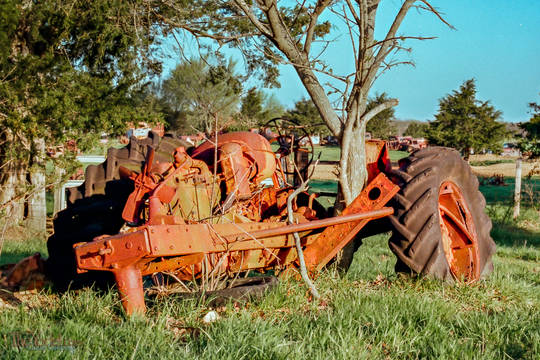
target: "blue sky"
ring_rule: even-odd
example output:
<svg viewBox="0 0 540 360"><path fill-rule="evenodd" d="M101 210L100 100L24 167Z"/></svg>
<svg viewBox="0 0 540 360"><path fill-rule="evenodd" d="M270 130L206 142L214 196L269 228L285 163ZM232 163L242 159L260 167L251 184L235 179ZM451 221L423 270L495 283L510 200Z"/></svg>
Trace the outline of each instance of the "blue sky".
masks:
<svg viewBox="0 0 540 360"><path fill-rule="evenodd" d="M402 66L391 69L378 79L373 88L373 92L386 92L391 96L399 99L400 103L396 108L396 118L403 119L430 120L437 111L439 99L460 86L466 80L474 77L477 81L478 99L489 100L495 107L503 112L503 120L511 122L527 121L529 117L527 105L530 101L540 102L540 0L440 0L431 2L457 30L451 30L434 16L425 12L410 11L399 32L404 35L421 36L438 36L435 40L417 41L412 40L407 44L414 50L404 58L414 61L416 67ZM271 90L285 106L289 107L307 94L292 68L285 66L281 70L281 89ZM338 71L346 72L353 61L346 36L341 36L325 58ZM401 0L382 0L377 15L376 38L382 38L401 4ZM345 29L336 28L337 32Z"/></svg>

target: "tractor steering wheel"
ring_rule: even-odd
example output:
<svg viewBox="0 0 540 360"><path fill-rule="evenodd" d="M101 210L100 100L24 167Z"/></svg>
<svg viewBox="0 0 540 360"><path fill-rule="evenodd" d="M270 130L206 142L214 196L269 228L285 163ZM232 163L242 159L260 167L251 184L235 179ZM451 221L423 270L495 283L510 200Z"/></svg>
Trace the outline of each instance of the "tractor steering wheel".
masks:
<svg viewBox="0 0 540 360"><path fill-rule="evenodd" d="M271 142L277 141L279 147L276 153L280 155L280 159L284 159L290 156L293 161L295 152L301 152L308 153L308 162L297 169L301 173L307 170L313 161L314 157L314 146L310 135L307 131L305 126L300 125L295 121L290 119L278 117L279 118L274 118L265 123L263 127L264 131L263 135ZM295 171L284 166L284 173L288 175L293 175Z"/></svg>

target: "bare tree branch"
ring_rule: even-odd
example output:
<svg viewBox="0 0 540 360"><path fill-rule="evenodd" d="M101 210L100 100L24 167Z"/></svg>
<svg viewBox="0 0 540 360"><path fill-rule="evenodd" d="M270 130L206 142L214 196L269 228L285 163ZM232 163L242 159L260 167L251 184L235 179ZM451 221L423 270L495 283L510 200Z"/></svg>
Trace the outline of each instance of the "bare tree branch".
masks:
<svg viewBox="0 0 540 360"><path fill-rule="evenodd" d="M359 26L361 26L362 22L361 18L360 18L350 0L346 0L346 1L348 8L352 15L355 20L356 24ZM345 15L345 12L344 13Z"/></svg>
<svg viewBox="0 0 540 360"><path fill-rule="evenodd" d="M400 27L407 13L416 0L406 0L403 4L401 8L395 18L385 38L385 40L378 51L373 62L370 67L367 75L363 82L363 86L367 87L371 87L372 82L376 75L381 63L384 59L390 46L391 46L389 40L396 37L396 34Z"/></svg>
<svg viewBox="0 0 540 360"><path fill-rule="evenodd" d="M410 39L419 40L430 40L437 39L437 37L433 36L428 37L416 36L398 36L391 38L382 40L375 43L369 46L368 48L372 48L382 44L385 42L389 41L394 42L392 41L400 40L402 41Z"/></svg>
<svg viewBox="0 0 540 360"><path fill-rule="evenodd" d="M317 24L317 21L321 13L330 5L332 0L318 0L316 5L313 11L310 15L310 22L307 29L306 33L306 37L303 50L306 55L309 54L311 47L313 41L315 28Z"/></svg>
<svg viewBox="0 0 540 360"><path fill-rule="evenodd" d="M246 3L244 0L234 0L233 3L237 5L244 13L249 19L252 23L261 33L263 35L267 37L271 37L272 36L272 32L271 31L265 24L261 23L255 14L251 9Z"/></svg>
<svg viewBox="0 0 540 360"><path fill-rule="evenodd" d="M442 17L441 13L436 10L427 0L420 0L421 2L425 4L425 5L429 10L430 11L438 17L440 21L447 25L450 29L455 30L456 30L454 26L453 26L449 23Z"/></svg>
<svg viewBox="0 0 540 360"><path fill-rule="evenodd" d="M379 104L365 114L361 117L362 122L366 123L378 114L383 111L390 108L398 105L399 103L398 99L391 99L383 103Z"/></svg>
<svg viewBox="0 0 540 360"><path fill-rule="evenodd" d="M318 300L320 296L315 286L309 277L306 266L301 243L300 238L297 232L294 232L293 235L295 242L297 252L297 256L299 261L300 273L302 278L310 290L313 297ZM307 179L289 196L287 200L288 220L290 224L294 223L293 213L292 206L292 202L302 191L306 190L309 179Z"/></svg>

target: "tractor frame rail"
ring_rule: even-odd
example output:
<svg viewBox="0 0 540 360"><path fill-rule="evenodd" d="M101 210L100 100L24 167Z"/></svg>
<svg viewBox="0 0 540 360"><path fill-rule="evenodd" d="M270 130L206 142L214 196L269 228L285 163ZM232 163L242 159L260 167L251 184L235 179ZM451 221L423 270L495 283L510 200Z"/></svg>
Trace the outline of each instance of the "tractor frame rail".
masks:
<svg viewBox="0 0 540 360"><path fill-rule="evenodd" d="M381 172L366 187L350 205L343 211L342 215L328 218L291 224L283 222L216 223L206 222L187 224L180 218L168 215L155 216L148 224L132 229L133 231L110 236L100 236L90 242L74 244L74 249L78 273L93 270L108 271L114 274L124 309L129 314L146 312L142 277L158 272L178 270L189 280L197 275L197 270L210 254L225 257L225 261L207 262L216 271L235 273L254 269L262 271L273 268L287 274L297 267L297 255L292 234L297 232L302 234L304 253L308 270L314 274L330 262L355 236L369 221L392 215L393 209L385 206L400 189Z"/></svg>

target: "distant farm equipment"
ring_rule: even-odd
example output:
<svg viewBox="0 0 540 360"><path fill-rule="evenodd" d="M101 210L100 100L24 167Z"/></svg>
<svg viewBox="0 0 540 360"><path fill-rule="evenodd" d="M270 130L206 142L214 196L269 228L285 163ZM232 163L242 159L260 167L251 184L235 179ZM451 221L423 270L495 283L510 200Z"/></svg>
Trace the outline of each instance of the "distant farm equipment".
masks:
<svg viewBox="0 0 540 360"><path fill-rule="evenodd" d="M390 150L395 150L412 152L413 151L422 149L427 147L428 143L426 139L422 138L414 138L410 136L393 136L387 141L387 145Z"/></svg>

